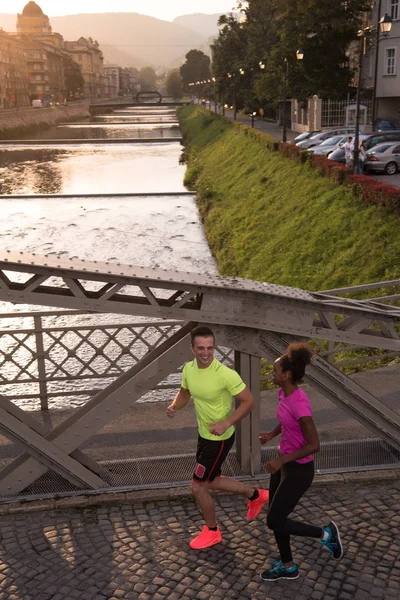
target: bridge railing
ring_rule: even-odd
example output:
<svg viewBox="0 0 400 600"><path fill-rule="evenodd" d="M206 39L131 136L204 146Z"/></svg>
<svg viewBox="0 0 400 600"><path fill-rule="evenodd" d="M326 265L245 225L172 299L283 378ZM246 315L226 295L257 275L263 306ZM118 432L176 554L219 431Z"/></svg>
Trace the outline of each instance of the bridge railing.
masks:
<svg viewBox="0 0 400 600"><path fill-rule="evenodd" d="M1 314L0 319L0 393L10 398L18 404L22 403L34 408L40 399L40 410L48 410L49 402L59 408L72 405L84 404L86 400L136 364L144 355L168 338L183 325L177 320L131 321L111 315L90 314L77 311L50 311L48 312L17 313ZM154 388L156 398L162 400L170 397L166 390L178 388L180 384L179 370ZM216 347L216 357L233 367L233 352L226 348Z"/></svg>
<svg viewBox="0 0 400 600"><path fill-rule="evenodd" d="M390 361L399 357L400 353L382 350L377 352L376 349L369 349L361 346L351 345L334 342L324 342L320 340L315 340L315 349L321 356L336 366L347 372L351 372L358 367L366 368L369 364L371 368L387 365ZM367 305L374 305L378 306L381 304L400 306L400 279L395 280L381 281L368 284L323 290L319 293L337 297L351 298L361 300ZM397 332L400 333L400 329L397 325Z"/></svg>
<svg viewBox="0 0 400 600"><path fill-rule="evenodd" d="M58 409L82 405L92 396L134 365L147 353L176 332L183 323L175 320L131 320L124 316L64 310L66 311L3 313L0 317L0 393L10 398L17 403L35 409L46 410L53 407ZM314 348L320 355L347 372L381 366L400 356L400 352L364 348L345 344L313 340ZM152 391L152 400L167 400L171 395L170 391L180 386L180 371L170 375ZM230 366L234 365L234 354L231 349L217 346L216 357ZM272 379L272 367L262 360L260 383L264 390ZM348 293L348 288L328 292L331 294ZM398 294L386 297L385 301L396 301Z"/></svg>

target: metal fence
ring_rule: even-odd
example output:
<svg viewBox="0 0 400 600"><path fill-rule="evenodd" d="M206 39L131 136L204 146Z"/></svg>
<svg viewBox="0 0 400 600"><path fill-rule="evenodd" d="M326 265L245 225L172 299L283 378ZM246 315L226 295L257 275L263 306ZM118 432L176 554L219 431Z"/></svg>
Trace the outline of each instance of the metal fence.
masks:
<svg viewBox="0 0 400 600"><path fill-rule="evenodd" d="M179 329L183 323L176 321L139 321L131 322L115 319L114 315L94 315L76 311L55 311L49 312L2 314L0 318L0 393L25 407L46 410L50 408L61 408L81 405L94 394L136 364L146 353L160 344ZM177 388L180 384L180 374L171 375L154 390L159 399L165 399L161 391ZM233 367L233 352L228 349L216 347L216 357Z"/></svg>
<svg viewBox="0 0 400 600"><path fill-rule="evenodd" d="M147 353L175 333L182 323L174 320L142 320L130 321L122 316L86 313L77 311L48 311L50 312L0 314L0 393L10 398L22 407L35 410L39 409L74 407L84 404L88 399L134 365ZM400 352L371 349L343 343L317 340L311 340L316 352L339 368L348 373L357 370L383 366L399 358ZM329 290L322 293L334 296L363 296L366 303L375 302L392 304L400 301L400 280ZM180 386L180 371L169 376L151 392L152 400L164 400L170 397L170 390ZM233 366L234 358L232 349L216 346L216 357L229 366ZM271 380L271 366L262 360L261 367L261 384L264 389L267 382Z"/></svg>
<svg viewBox="0 0 400 600"><path fill-rule="evenodd" d="M346 112L350 104L349 100L340 101L324 100L323 99L321 109L321 124L322 128L349 125L353 125L348 120ZM372 121L372 109L373 105L372 100L362 100L362 106L366 108L362 110L365 124L370 124ZM353 111L354 115L355 111Z"/></svg>

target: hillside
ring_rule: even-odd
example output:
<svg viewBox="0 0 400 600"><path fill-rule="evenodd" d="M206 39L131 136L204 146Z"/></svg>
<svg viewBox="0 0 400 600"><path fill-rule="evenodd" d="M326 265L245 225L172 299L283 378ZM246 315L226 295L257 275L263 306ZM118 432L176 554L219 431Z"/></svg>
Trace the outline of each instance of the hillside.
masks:
<svg viewBox="0 0 400 600"><path fill-rule="evenodd" d="M54 31L63 35L65 40L73 40L82 36L97 39L108 62L117 62L124 66L139 66L151 65L155 67L168 67L182 62L182 58L191 49L196 48L207 52L207 38L201 34L178 24L135 13L103 13L101 14L88 14L72 15L51 18L51 24ZM6 31L16 31L16 16L7 14L0 14L0 26Z"/></svg>
<svg viewBox="0 0 400 600"><path fill-rule="evenodd" d="M183 15L178 17L173 20L174 24L185 27L194 31L207 39L218 35L218 28L217 23L222 13L218 13L210 15L199 13L195 13L193 14Z"/></svg>
<svg viewBox="0 0 400 600"><path fill-rule="evenodd" d="M179 110L179 118L189 157L185 182L188 187L196 190L199 209L202 216L208 241L218 264L220 274L241 277L301 288L313 291L399 278L400 274L400 233L399 220L380 206L368 206L359 198L354 195L351 186L335 184L307 165L298 164L267 148L262 133L257 140L247 134L247 128L215 116L201 108L190 105Z"/></svg>

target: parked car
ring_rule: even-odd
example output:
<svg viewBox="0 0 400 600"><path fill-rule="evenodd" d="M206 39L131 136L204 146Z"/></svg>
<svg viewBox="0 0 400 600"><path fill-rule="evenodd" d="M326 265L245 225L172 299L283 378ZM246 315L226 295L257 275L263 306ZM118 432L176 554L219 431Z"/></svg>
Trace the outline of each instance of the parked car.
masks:
<svg viewBox="0 0 400 600"><path fill-rule="evenodd" d="M381 132L374 132L371 134L369 134L365 141L365 145L367 150L368 150L379 144L386 142L389 143L399 141L400 143L400 130L395 131Z"/></svg>
<svg viewBox="0 0 400 600"><path fill-rule="evenodd" d="M308 139L314 135L318 133L320 133L321 130L314 130L316 131L312 131L304 132L300 134L296 137L294 138L293 143L297 143L296 144L301 141Z"/></svg>
<svg viewBox="0 0 400 600"><path fill-rule="evenodd" d="M375 120L373 126L373 130L378 132L381 131L387 131L400 129L400 119L389 117L382 117L384 118L379 118Z"/></svg>
<svg viewBox="0 0 400 600"><path fill-rule="evenodd" d="M332 138L329 138L317 146L310 148L310 152L319 155L327 156L333 151L337 148L344 144L348 140L348 135L341 135L337 136L333 136Z"/></svg>
<svg viewBox="0 0 400 600"><path fill-rule="evenodd" d="M339 135L354 135L355 131L355 127L343 127L334 129L324 130L318 133L307 139L296 144L299 148L308 149L318 145L325 141L327 139Z"/></svg>
<svg viewBox="0 0 400 600"><path fill-rule="evenodd" d="M375 132L368 135L360 136L360 140L363 139L365 140L365 147L367 151L371 150L371 149L379 144L385 143L400 142L400 130L396 131L384 132ZM341 164L345 164L344 151L342 148L338 148L331 153L328 157L329 160L332 160Z"/></svg>
<svg viewBox="0 0 400 600"><path fill-rule="evenodd" d="M32 107L35 108L41 108L43 107L43 103L42 103L41 99L33 99L32 102Z"/></svg>
<svg viewBox="0 0 400 600"><path fill-rule="evenodd" d="M344 143L335 149L331 151L331 152L327 157L328 159L338 163L341 164L345 165L346 164L345 157L345 151L343 148ZM367 140L370 136L364 134L359 136L359 142ZM348 136L347 135L345 140L346 141Z"/></svg>
<svg viewBox="0 0 400 600"><path fill-rule="evenodd" d="M396 142L392 143L382 143L374 147L367 152L364 167L366 170L373 171L382 171L388 175L392 175L396 174L400 166L400 143Z"/></svg>

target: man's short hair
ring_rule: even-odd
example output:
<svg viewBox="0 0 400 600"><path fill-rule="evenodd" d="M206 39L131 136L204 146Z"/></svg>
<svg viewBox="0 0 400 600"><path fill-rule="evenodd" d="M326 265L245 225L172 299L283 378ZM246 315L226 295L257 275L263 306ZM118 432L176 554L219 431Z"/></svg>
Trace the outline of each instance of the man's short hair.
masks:
<svg viewBox="0 0 400 600"><path fill-rule="evenodd" d="M191 342L193 346L194 344L196 336L197 337L212 337L215 344L215 336L212 330L209 328L205 326L199 326L192 330L190 336L191 334Z"/></svg>

